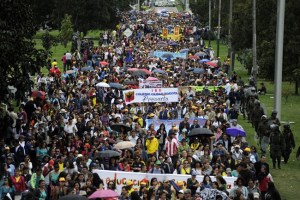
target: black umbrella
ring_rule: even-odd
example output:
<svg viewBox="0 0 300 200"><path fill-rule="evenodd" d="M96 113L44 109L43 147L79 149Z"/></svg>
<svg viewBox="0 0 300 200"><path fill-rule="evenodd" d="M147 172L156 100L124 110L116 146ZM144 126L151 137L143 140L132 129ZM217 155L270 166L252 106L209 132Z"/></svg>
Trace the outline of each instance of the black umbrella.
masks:
<svg viewBox="0 0 300 200"><path fill-rule="evenodd" d="M135 76L144 76L148 74L143 70L136 70L135 72L134 70L132 74Z"/></svg>
<svg viewBox="0 0 300 200"><path fill-rule="evenodd" d="M86 200L88 199L84 196L78 195L66 195L68 196L63 196L58 199L60 200Z"/></svg>
<svg viewBox="0 0 300 200"><path fill-rule="evenodd" d="M123 128L125 132L131 131L131 127L127 125L122 123L117 123L119 124L114 124L110 126L111 129L118 132L122 132L122 130Z"/></svg>
<svg viewBox="0 0 300 200"><path fill-rule="evenodd" d="M188 136L188 137L197 136L204 136L209 137L214 136L214 135L211 130L210 130L206 128L196 128L192 129Z"/></svg>
<svg viewBox="0 0 300 200"><path fill-rule="evenodd" d="M112 150L104 150L106 151L101 151L96 153L94 157L101 157L105 158L116 157L120 156L120 153L116 151Z"/></svg>
<svg viewBox="0 0 300 200"><path fill-rule="evenodd" d="M125 85L131 85L135 84L135 81L126 80L122 83Z"/></svg>
<svg viewBox="0 0 300 200"><path fill-rule="evenodd" d="M122 84L116 83L108 83L111 88L121 89L123 86Z"/></svg>

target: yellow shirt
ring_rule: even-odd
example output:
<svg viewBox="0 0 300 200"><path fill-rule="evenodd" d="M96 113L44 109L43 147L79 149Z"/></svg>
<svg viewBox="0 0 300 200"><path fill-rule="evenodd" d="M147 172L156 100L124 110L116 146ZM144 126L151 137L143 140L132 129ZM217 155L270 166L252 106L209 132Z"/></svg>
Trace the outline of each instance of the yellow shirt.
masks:
<svg viewBox="0 0 300 200"><path fill-rule="evenodd" d="M59 171L63 171L64 169L64 163L58 163L59 167Z"/></svg>
<svg viewBox="0 0 300 200"><path fill-rule="evenodd" d="M147 153L149 154L153 154L158 150L158 146L159 142L158 142L157 138L154 137L153 139L147 139L146 142Z"/></svg>

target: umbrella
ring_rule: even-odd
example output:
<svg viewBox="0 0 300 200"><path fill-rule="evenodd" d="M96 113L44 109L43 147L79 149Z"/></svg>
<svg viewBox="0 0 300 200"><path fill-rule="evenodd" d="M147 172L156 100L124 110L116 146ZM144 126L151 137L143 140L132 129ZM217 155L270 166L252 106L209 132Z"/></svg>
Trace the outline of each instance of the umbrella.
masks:
<svg viewBox="0 0 300 200"><path fill-rule="evenodd" d="M146 72L146 74L150 75L151 73L149 70L145 69L139 69L142 71Z"/></svg>
<svg viewBox="0 0 300 200"><path fill-rule="evenodd" d="M154 23L154 21L152 20L148 20L147 23L149 25Z"/></svg>
<svg viewBox="0 0 300 200"><path fill-rule="evenodd" d="M189 49L187 48L183 49L182 49L178 52L180 53L184 53L189 51Z"/></svg>
<svg viewBox="0 0 300 200"><path fill-rule="evenodd" d="M110 126L111 129L115 131L119 132L123 131L120 129L124 129L125 131L126 132L131 131L131 127L125 124L121 123L116 123L118 124L114 124Z"/></svg>
<svg viewBox="0 0 300 200"><path fill-rule="evenodd" d="M100 64L104 66L109 64L109 63L105 61L101 61Z"/></svg>
<svg viewBox="0 0 300 200"><path fill-rule="evenodd" d="M206 128L195 128L193 129L192 129L188 136L190 137L193 136L205 136L210 137L215 135L211 132L212 131Z"/></svg>
<svg viewBox="0 0 300 200"><path fill-rule="evenodd" d="M222 200L229 200L229 198L226 193L216 189L212 189L206 188L200 191L200 195L201 199L215 199L218 197L216 196L221 196Z"/></svg>
<svg viewBox="0 0 300 200"><path fill-rule="evenodd" d="M132 74L135 76L144 76L148 74L144 71L142 70L136 70L135 72L134 70Z"/></svg>
<svg viewBox="0 0 300 200"><path fill-rule="evenodd" d="M197 56L202 57L208 55L204 52L199 52L194 55Z"/></svg>
<svg viewBox="0 0 300 200"><path fill-rule="evenodd" d="M136 71L140 69L137 68L131 68L127 69L127 71Z"/></svg>
<svg viewBox="0 0 300 200"><path fill-rule="evenodd" d="M194 68L193 71L194 73L199 74L203 73L206 71L204 69L200 68Z"/></svg>
<svg viewBox="0 0 300 200"><path fill-rule="evenodd" d="M132 142L128 141L121 141L123 142L118 142L120 143L115 144L115 148L118 149L122 150L123 149L127 149L131 148L135 146Z"/></svg>
<svg viewBox="0 0 300 200"><path fill-rule="evenodd" d="M193 46L195 47L191 47L190 50L197 50L201 49L201 46Z"/></svg>
<svg viewBox="0 0 300 200"><path fill-rule="evenodd" d="M171 53L165 53L160 57L165 58L170 58L168 57L172 58L173 56L173 54Z"/></svg>
<svg viewBox="0 0 300 200"><path fill-rule="evenodd" d="M217 65L217 63L210 61L211 62L206 62L206 65L209 65L211 67L216 67Z"/></svg>
<svg viewBox="0 0 300 200"><path fill-rule="evenodd" d="M116 191L110 190L98 190L96 191L92 194L92 195L87 198L90 199L105 198L119 197L117 196L119 196L118 193L114 192Z"/></svg>
<svg viewBox="0 0 300 200"><path fill-rule="evenodd" d="M104 82L99 82L101 83L97 83L96 86L99 87L103 87L107 88L111 86L110 85Z"/></svg>
<svg viewBox="0 0 300 200"><path fill-rule="evenodd" d="M175 42L171 41L173 42L169 42L169 46L179 46L179 44Z"/></svg>
<svg viewBox="0 0 300 200"><path fill-rule="evenodd" d="M97 152L94 157L97 157L95 158L100 157L105 158L116 157L120 156L120 153L116 151L112 150L106 150L98 152Z"/></svg>
<svg viewBox="0 0 300 200"><path fill-rule="evenodd" d="M75 70L67 70L66 73L69 74L74 74L75 72Z"/></svg>
<svg viewBox="0 0 300 200"><path fill-rule="evenodd" d="M38 97L42 99L42 101L45 97L46 93L43 91L33 91L31 96L34 98L37 98Z"/></svg>
<svg viewBox="0 0 300 200"><path fill-rule="evenodd" d="M165 74L168 73L163 70L159 69L156 69L151 72L153 73Z"/></svg>
<svg viewBox="0 0 300 200"><path fill-rule="evenodd" d="M120 89L124 86L122 84L116 83L108 83L108 85L112 88Z"/></svg>
<svg viewBox="0 0 300 200"><path fill-rule="evenodd" d="M203 63L211 61L208 59L202 59L198 62Z"/></svg>
<svg viewBox="0 0 300 200"><path fill-rule="evenodd" d="M122 83L125 85L132 85L136 83L134 81L126 80Z"/></svg>
<svg viewBox="0 0 300 200"><path fill-rule="evenodd" d="M58 199L60 200L86 200L88 199L84 196L78 195L65 195L67 196L63 196Z"/></svg>
<svg viewBox="0 0 300 200"><path fill-rule="evenodd" d="M150 81L157 81L158 79L154 77L149 77L145 80Z"/></svg>
<svg viewBox="0 0 300 200"><path fill-rule="evenodd" d="M157 46L165 47L169 45L165 42L161 41L157 43Z"/></svg>
<svg viewBox="0 0 300 200"><path fill-rule="evenodd" d="M199 59L199 56L193 55L192 55L187 58L191 59Z"/></svg>
<svg viewBox="0 0 300 200"><path fill-rule="evenodd" d="M236 128L227 128L226 131L227 134L231 136L236 137L240 135L240 136L245 137L246 137L246 134L244 130Z"/></svg>
<svg viewBox="0 0 300 200"><path fill-rule="evenodd" d="M92 67L85 67L81 68L81 71L93 71L95 69Z"/></svg>

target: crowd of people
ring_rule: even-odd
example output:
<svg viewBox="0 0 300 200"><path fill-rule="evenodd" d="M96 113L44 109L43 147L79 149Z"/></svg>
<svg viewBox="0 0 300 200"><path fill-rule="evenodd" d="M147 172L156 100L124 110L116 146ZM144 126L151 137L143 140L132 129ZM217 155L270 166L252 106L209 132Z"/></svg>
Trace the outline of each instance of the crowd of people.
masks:
<svg viewBox="0 0 300 200"><path fill-rule="evenodd" d="M36 79L36 95L30 95L19 107L16 113L12 107L8 108L7 113L10 117L10 125L0 146L1 164L0 175L0 199L12 199L19 194L24 199L54 200L70 194L80 195L88 197L97 190L110 189L119 192L119 199L144 199L148 200L165 199L244 199L279 200L280 196L274 185L266 155L269 143L274 168L280 168L282 152L286 163L295 144L290 126L286 124L282 135L280 129L280 123L274 111L269 118L260 104L255 88L247 84L234 72L229 71L230 60L214 57L213 49L204 45L201 35L206 33L200 27L197 19L186 13L174 13L162 16L152 12L132 12L120 13L122 19L117 31L110 32L97 47L85 46L71 53L67 52L62 56L63 66L59 66L56 60L52 60L48 75L40 74ZM174 88L185 86L189 89L180 92L176 103L162 102L143 102L131 104L125 104L122 90L138 88L139 80L151 77L161 80L164 88ZM190 175L186 182L168 179L158 182L157 178L142 179L138 191L134 189L132 181L127 180L120 192L116 188L116 181L112 180L108 182L94 172L95 169L141 173ZM241 134L234 135L227 133L228 127L243 131L243 127L237 123L243 118L251 122L256 132L260 149L248 143L245 136ZM153 51L178 52L184 48L188 58L158 58L153 56ZM177 42L162 36L162 30L167 27L179 26L181 37ZM173 124L170 129L162 122L158 129L152 124L146 124L147 119L164 120L181 119L180 125ZM204 128L214 133L209 137L201 134L189 136L192 130ZM115 145L124 141L132 142L133 148L116 149ZM102 151L118 151L120 156L100 156ZM226 177L237 177L232 188L227 188ZM97 87L98 83L119 83L113 87ZM192 86L204 86L203 91L194 91ZM126 29L130 29L131 35L122 34ZM216 65L206 64L208 60ZM214 86L214 90L209 90L209 86ZM119 126L121 130L113 128ZM259 92L265 94L266 90Z"/></svg>

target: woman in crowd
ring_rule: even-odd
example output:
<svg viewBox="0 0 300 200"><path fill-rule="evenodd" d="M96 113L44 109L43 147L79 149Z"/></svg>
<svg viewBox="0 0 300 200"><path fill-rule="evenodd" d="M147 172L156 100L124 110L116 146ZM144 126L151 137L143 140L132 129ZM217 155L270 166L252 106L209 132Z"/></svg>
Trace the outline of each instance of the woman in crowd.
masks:
<svg viewBox="0 0 300 200"><path fill-rule="evenodd" d="M5 196L9 195L12 199L13 200L14 200L15 194L15 188L12 184L11 179L8 177L4 177L3 180L4 183L3 184L0 188L0 199L5 199Z"/></svg>

